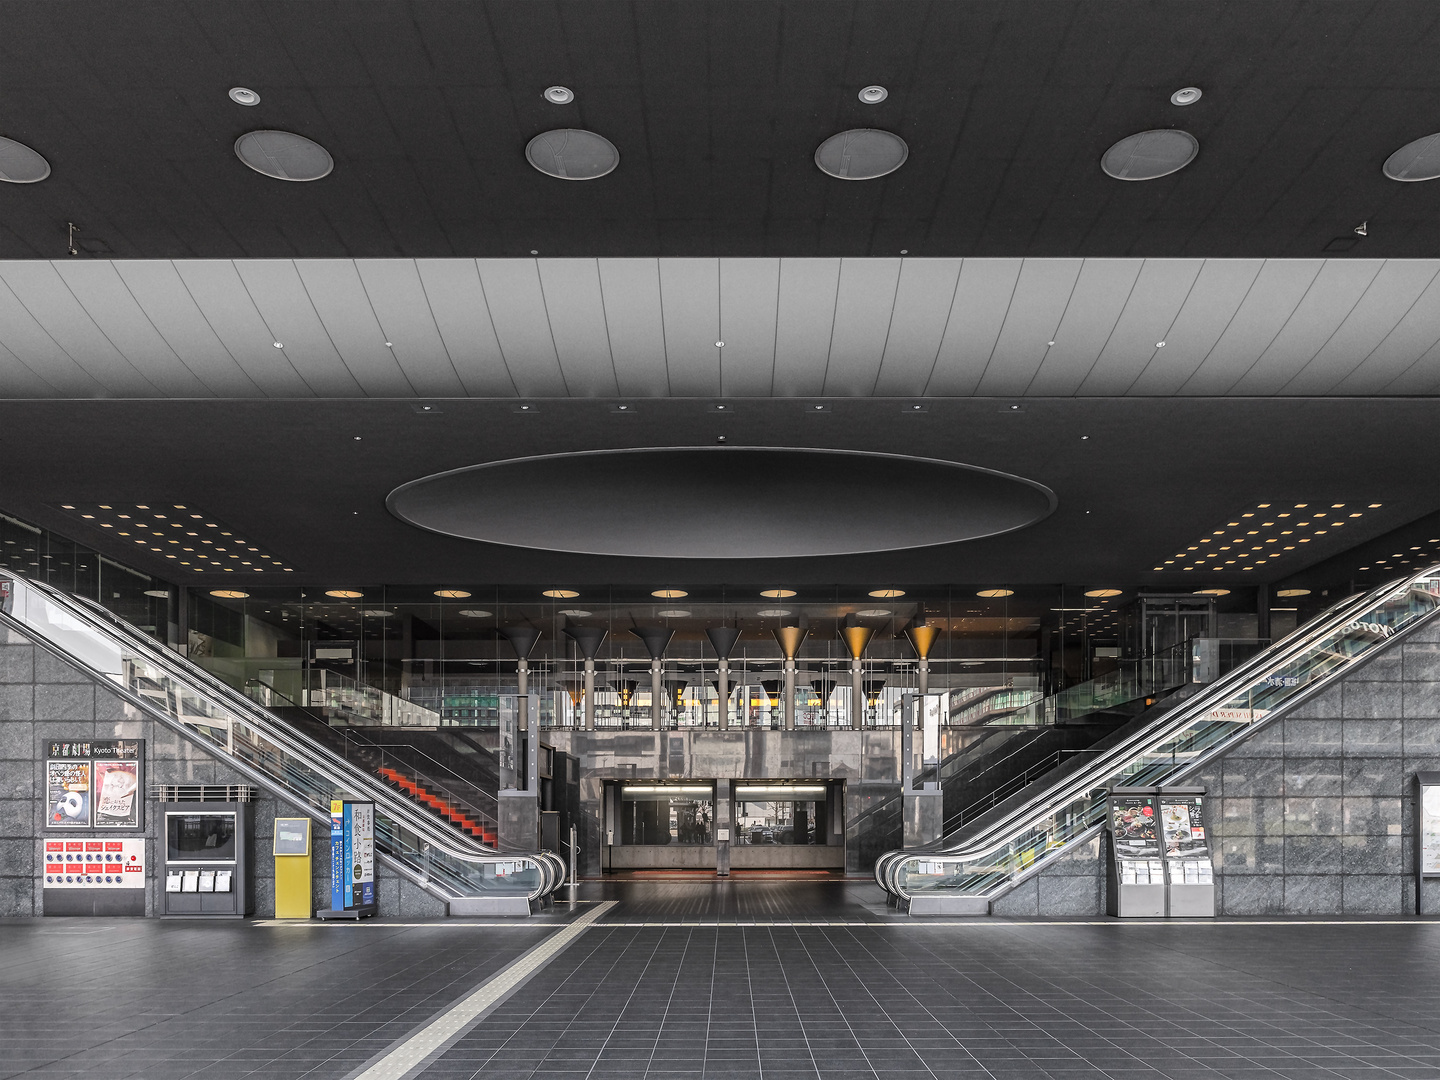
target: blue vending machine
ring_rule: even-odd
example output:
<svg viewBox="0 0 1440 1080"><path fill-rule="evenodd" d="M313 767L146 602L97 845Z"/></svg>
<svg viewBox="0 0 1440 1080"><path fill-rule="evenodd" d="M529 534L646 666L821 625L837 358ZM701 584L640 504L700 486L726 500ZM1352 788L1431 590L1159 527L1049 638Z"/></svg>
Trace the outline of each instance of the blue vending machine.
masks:
<svg viewBox="0 0 1440 1080"><path fill-rule="evenodd" d="M375 803L367 801L333 800L331 804L331 908L317 913L321 919L356 919L376 915L378 911L375 889L375 852L374 839Z"/></svg>

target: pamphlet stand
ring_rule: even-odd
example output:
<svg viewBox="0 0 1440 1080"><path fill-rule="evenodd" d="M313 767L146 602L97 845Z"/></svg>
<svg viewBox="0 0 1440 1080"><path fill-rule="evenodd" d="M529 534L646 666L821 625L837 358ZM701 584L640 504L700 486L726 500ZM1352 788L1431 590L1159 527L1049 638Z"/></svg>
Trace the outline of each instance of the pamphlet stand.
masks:
<svg viewBox="0 0 1440 1080"><path fill-rule="evenodd" d="M374 803L333 799L331 806L331 908L315 913L319 919L358 919L379 914L375 891Z"/></svg>
<svg viewBox="0 0 1440 1080"><path fill-rule="evenodd" d="M1171 917L1214 917L1216 913L1213 865L1203 815L1205 789L1201 787L1161 787L1159 801L1162 839L1164 844L1167 881L1167 914Z"/></svg>
<svg viewBox="0 0 1440 1080"><path fill-rule="evenodd" d="M1415 812L1416 816L1414 850L1416 881L1415 885L1416 915L1423 914L1423 884L1425 879L1440 877L1440 772L1417 772L1415 780Z"/></svg>
<svg viewBox="0 0 1440 1080"><path fill-rule="evenodd" d="M164 885L160 914L165 917L198 918L242 918L254 912L250 884L251 870L250 803L197 801L164 803Z"/></svg>
<svg viewBox="0 0 1440 1080"><path fill-rule="evenodd" d="M1164 864L1160 842L1155 788L1114 788L1107 801L1106 831L1109 839L1107 910L1110 915L1122 918L1161 918L1166 914L1166 896Z"/></svg>

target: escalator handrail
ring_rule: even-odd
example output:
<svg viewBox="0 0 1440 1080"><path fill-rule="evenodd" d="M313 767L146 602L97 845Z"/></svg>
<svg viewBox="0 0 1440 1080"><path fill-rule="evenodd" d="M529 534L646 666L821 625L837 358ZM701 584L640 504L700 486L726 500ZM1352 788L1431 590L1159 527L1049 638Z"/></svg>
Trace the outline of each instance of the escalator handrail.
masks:
<svg viewBox="0 0 1440 1080"><path fill-rule="evenodd" d="M206 703L229 713L317 774L369 798L385 808L385 814L432 847L461 862L482 862L529 860L541 864L540 853L503 854L435 821L375 778L318 743L297 739L276 717L199 666L176 655L101 606L82 597L72 597L47 584L10 572L5 574L22 587L35 592L123 649L129 648ZM0 612L0 624L10 624L23 635L41 639L92 676L111 684L124 678L124 672L103 672L69 651L11 611ZM191 727L133 692L121 681L119 685L126 696L171 727ZM18 607L21 597L16 595L12 602ZM554 872L541 872L548 881ZM550 890L542 885L541 896ZM293 800L293 791L284 796Z"/></svg>
<svg viewBox="0 0 1440 1080"><path fill-rule="evenodd" d="M982 858L1028 827L1038 823L1055 806L1077 799L1149 746L1162 740L1277 669L1282 668L1319 642L1357 620L1357 613L1374 609L1410 591L1417 582L1440 576L1440 565L1396 582L1344 599L1315 619L1306 630L1260 652L1201 692L1121 742L1076 773L1057 780L996 820L984 824L979 834L953 840L945 838L931 845L885 853L877 863L877 879L882 861L888 867L881 884L890 891L888 866L912 857L930 856L956 862ZM1318 682L1312 690L1329 681L1328 677Z"/></svg>

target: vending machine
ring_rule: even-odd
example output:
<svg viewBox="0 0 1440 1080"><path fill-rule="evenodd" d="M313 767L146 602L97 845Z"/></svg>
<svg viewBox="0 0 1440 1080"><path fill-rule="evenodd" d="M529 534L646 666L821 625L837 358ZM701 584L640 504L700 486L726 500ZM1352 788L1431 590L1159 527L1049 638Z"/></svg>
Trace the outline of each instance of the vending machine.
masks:
<svg viewBox="0 0 1440 1080"><path fill-rule="evenodd" d="M1167 881L1167 915L1174 917L1214 917L1216 912L1213 863L1204 817L1205 787L1162 787L1159 792L1159 808Z"/></svg>
<svg viewBox="0 0 1440 1080"><path fill-rule="evenodd" d="M1157 788L1120 788L1111 789L1107 802L1106 831L1109 843L1107 910L1110 915L1123 918L1160 918L1166 915L1166 879L1158 816Z"/></svg>

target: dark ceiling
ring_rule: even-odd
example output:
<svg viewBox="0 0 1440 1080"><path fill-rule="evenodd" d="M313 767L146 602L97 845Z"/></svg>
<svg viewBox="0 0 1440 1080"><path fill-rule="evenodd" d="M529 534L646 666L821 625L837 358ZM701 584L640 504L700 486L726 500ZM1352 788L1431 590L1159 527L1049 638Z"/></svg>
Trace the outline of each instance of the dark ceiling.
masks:
<svg viewBox="0 0 1440 1080"><path fill-rule="evenodd" d="M716 415L703 400L646 401L621 414L604 401L544 401L525 414L513 403L455 400L426 415L404 401L0 401L0 507L165 577L176 578L176 564L100 532L53 508L57 503L183 503L227 523L295 570L285 583L373 584L713 585L740 583L922 585L972 582L1178 585L1279 581L1358 543L1439 510L1440 400L1029 399L1018 412L994 399L950 399L915 414L894 400L835 400L824 414L799 401L740 401L731 415ZM1055 513L1029 528L991 539L875 555L773 560L665 560L556 554L450 538L408 526L386 512L385 498L397 485L437 471L522 455L627 447L712 444L723 433L731 446L777 445L910 453L1008 472L1048 486L1059 499ZM1259 503L1289 501L1363 509L1363 516L1252 572L1156 572L1151 568ZM633 529L663 528L669 505L637 496L631 508ZM883 499L855 500L853 514L883 517L892 512ZM896 465L895 499L926 499L907 484L903 462ZM797 470L790 497L797 506L818 495ZM750 515L757 531L766 528L766 506L742 502L735 512ZM584 531L586 521L556 513L554 531ZM193 574L193 582L237 581L242 574Z"/></svg>
<svg viewBox="0 0 1440 1080"><path fill-rule="evenodd" d="M36 147L54 166L48 181L0 191L0 258L65 258L68 222L78 223L83 255L140 258L714 255L1144 256L1312 256L1368 220L1354 256L1431 257L1440 249L1440 185L1388 182L1380 167L1392 150L1440 126L1440 6L1429 0L1355 2L1058 0L797 2L372 0L193 3L176 0L21 0L0 4L0 133ZM531 136L564 125L586 127L610 137L623 154L619 170L599 182L571 183L540 176L522 157ZM1142 184L1109 180L1097 165L1107 145L1137 130L1182 126L1201 140L1199 159L1175 176ZM230 147L247 129L288 128L322 142L337 159L333 175L313 184L280 183L245 168ZM910 159L897 174L870 183L825 177L811 161L816 146L834 132L859 125L891 129L909 141ZM541 100L548 84L573 87L578 101L562 108ZM1190 83L1205 90L1198 105L1173 107L1168 95ZM246 109L226 97L235 84L256 89L262 103ZM859 103L857 91L876 82L891 92L878 107Z"/></svg>

